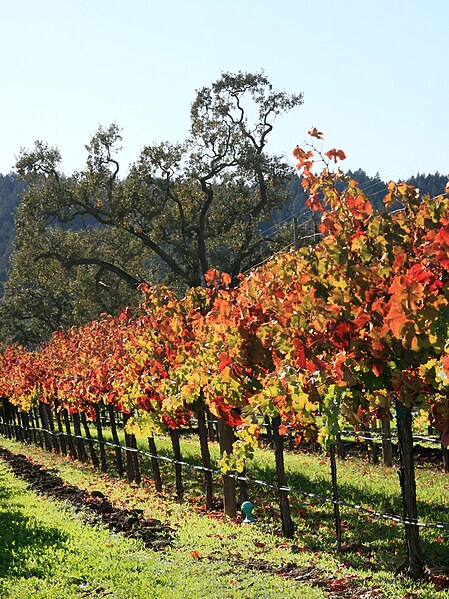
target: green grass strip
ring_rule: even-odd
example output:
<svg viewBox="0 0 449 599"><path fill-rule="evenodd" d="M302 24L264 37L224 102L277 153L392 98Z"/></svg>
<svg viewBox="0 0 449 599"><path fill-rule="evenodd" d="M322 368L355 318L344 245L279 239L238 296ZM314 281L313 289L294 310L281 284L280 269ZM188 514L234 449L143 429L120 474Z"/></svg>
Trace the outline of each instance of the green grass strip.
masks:
<svg viewBox="0 0 449 599"><path fill-rule="evenodd" d="M279 597L292 598L320 598L326 595L320 590L279 577L232 567L224 560L211 561L195 558L185 551L154 552L144 550L139 542L127 539L85 522L86 516L70 507L38 496L26 489L26 485L14 477L6 465L0 461L0 598L5 599L60 599L102 597L109 599L137 599L141 598L176 599L202 599Z"/></svg>

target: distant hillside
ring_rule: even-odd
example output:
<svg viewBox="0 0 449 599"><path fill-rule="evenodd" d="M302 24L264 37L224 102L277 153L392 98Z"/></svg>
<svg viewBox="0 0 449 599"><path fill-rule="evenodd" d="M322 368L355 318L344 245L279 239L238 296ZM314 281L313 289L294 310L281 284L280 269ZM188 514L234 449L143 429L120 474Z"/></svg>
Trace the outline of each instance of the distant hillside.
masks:
<svg viewBox="0 0 449 599"><path fill-rule="evenodd" d="M291 184L293 193L293 200L281 210L276 211L272 215L272 222L267 224L267 229L275 224L283 223L298 215L300 222L304 217L308 217L308 212L305 203L307 198L307 194L302 187L300 178L296 176L292 178ZM357 181L361 189L366 193L375 209L382 209L383 205L382 201L387 192L387 186L385 182L380 179L379 175L369 176L362 168L355 171L348 171L347 174L352 178ZM422 195L430 194L432 196L443 194L449 178L438 173L430 175L418 174L405 182L418 188Z"/></svg>
<svg viewBox="0 0 449 599"><path fill-rule="evenodd" d="M15 174L9 174L4 176L0 174L0 296L3 291L3 285L7 277L9 266L9 260L14 234L14 214L19 202L19 195L24 188L24 184L18 181Z"/></svg>

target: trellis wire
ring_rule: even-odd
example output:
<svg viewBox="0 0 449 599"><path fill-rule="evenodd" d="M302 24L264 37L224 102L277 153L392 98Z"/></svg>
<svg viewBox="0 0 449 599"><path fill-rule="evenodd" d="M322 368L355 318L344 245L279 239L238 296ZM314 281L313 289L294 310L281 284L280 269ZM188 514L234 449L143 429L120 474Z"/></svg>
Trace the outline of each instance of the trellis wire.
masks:
<svg viewBox="0 0 449 599"><path fill-rule="evenodd" d="M414 520L406 519L394 514L388 514L364 507L359 504L353 504L341 499L336 500L330 497L306 491L293 487L287 486L279 487L263 480L230 473L224 473L218 470L167 457L168 456L155 455L146 451L115 444L107 441L102 441L93 437L89 439L79 435L68 434L64 432L54 431L38 427L25 427L22 425L12 425L25 430L43 432L55 436L63 436L81 440L88 442L94 442L115 448L119 448L130 453L137 453L155 459L205 472L209 472L219 476L226 476L235 480L255 484L266 487L278 492L283 491L320 501L324 503L335 504L350 508L368 515L400 524L420 527L425 528L435 528L445 530L449 530L449 523L418 522Z"/></svg>

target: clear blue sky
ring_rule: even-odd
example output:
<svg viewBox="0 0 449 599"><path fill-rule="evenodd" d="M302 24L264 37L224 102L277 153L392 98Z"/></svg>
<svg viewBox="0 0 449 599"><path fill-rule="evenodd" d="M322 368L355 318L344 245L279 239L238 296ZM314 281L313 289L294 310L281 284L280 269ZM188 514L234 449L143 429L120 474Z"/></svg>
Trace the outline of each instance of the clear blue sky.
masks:
<svg viewBox="0 0 449 599"><path fill-rule="evenodd" d="M21 147L31 148L37 138L59 147L64 158L63 167L67 173L84 167L85 145L98 126L116 122L123 130L122 162L125 167L136 159L145 143L184 140L189 128L189 109L196 89L217 79L222 71L264 71L276 89L304 93L304 104L278 122L269 147L273 153L291 154L293 147L307 138L307 131L313 124L326 133L326 146L343 148L348 156L346 168L364 168L370 175L379 172L384 179L405 178L417 172L449 173L449 91L448 60L449 0L281 0L10 0L1 4L0 51L2 85L0 97L0 173L10 172Z"/></svg>

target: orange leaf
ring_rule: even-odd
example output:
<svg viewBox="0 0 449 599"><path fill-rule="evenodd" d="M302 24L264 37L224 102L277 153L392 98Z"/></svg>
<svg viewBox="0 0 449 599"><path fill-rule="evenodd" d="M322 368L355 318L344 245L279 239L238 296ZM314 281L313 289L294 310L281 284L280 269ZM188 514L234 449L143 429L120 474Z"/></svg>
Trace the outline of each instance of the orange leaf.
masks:
<svg viewBox="0 0 449 599"><path fill-rule="evenodd" d="M222 276L222 281L223 285L228 286L231 284L231 278L229 274L227 273L223 273Z"/></svg>
<svg viewBox="0 0 449 599"><path fill-rule="evenodd" d="M323 133L319 131L318 131L316 127L312 127L308 132L309 135L318 139L322 139Z"/></svg>
<svg viewBox="0 0 449 599"><path fill-rule="evenodd" d="M327 157L337 163L338 160L342 160L346 159L346 156L343 150L334 148L325 153Z"/></svg>

